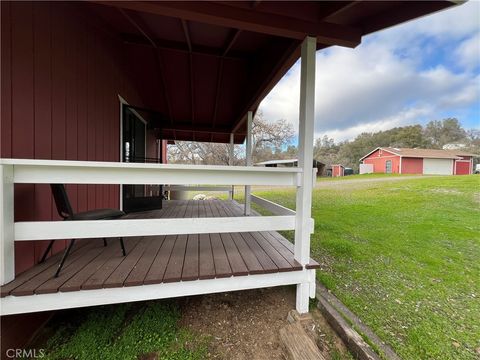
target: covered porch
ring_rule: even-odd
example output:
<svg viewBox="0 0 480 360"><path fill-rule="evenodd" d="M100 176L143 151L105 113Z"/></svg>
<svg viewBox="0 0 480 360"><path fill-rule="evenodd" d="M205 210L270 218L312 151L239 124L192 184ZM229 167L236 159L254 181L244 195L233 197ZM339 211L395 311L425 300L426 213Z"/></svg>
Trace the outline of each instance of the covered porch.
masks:
<svg viewBox="0 0 480 360"><path fill-rule="evenodd" d="M292 284L297 284L297 311L308 312L309 296L314 296L316 264L310 259L310 235L314 229L311 210L314 123L316 50L335 45L356 47L363 35L454 5L451 1L413 2L174 2L93 1L80 3L58 2L2 2L2 86L0 180L0 255L1 315L13 314ZM261 101L300 57L301 61L297 168L261 168L252 166L252 121ZM121 186L245 186L245 202L241 208L234 201L165 202L162 210L132 214L122 220L58 221L50 195L44 184L66 184L72 188L74 201L80 211L104 207L122 208ZM235 144L245 144L245 166L223 166L166 164L159 143L179 140L230 143L230 165ZM47 263L37 264L43 240L81 239L59 278L51 277L62 246L56 247ZM295 212L250 194L250 186L295 186L297 198ZM126 137L125 106L137 117L140 137ZM125 236L128 255L121 259L113 239ZM273 216L256 216L250 209L252 201L269 210ZM278 231L295 230L295 240L292 246ZM158 163L139 163L152 155ZM110 245L104 248L99 238L109 238ZM146 108L149 116L140 116Z"/></svg>

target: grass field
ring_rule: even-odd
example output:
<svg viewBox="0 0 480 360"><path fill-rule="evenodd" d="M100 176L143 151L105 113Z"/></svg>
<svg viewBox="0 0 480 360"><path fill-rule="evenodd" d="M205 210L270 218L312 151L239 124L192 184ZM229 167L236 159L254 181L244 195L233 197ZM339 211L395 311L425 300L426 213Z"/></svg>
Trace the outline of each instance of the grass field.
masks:
<svg viewBox="0 0 480 360"><path fill-rule="evenodd" d="M457 177L436 177L387 182L368 182L353 186L349 184L314 190L312 211L315 222L315 233L312 237L312 256L321 262L323 268L317 272L317 277L402 357L408 359L479 359L480 353L480 175ZM291 208L295 207L294 192L287 190L274 190L255 193Z"/></svg>

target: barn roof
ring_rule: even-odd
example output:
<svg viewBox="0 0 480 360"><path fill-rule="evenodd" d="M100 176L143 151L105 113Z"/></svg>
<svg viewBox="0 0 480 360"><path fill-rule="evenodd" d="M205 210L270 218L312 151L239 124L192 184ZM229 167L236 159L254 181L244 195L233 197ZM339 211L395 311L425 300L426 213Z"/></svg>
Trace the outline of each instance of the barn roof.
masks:
<svg viewBox="0 0 480 360"><path fill-rule="evenodd" d="M299 58L301 41L307 36L316 36L318 50L335 45L354 47L360 44L362 36L455 5L455 1L258 1L224 1L220 2L198 1L175 2L165 1L92 1L87 5L98 16L104 20L105 28L125 43L125 61L144 99L144 104L131 104L150 108L162 115L157 117L155 127L160 128L163 139L222 142L229 143L229 133L235 133L234 143L243 143L246 131L245 117L248 111L255 111L265 96Z"/></svg>
<svg viewBox="0 0 480 360"><path fill-rule="evenodd" d="M256 163L255 165L258 166L263 166L279 164L293 164L298 163L298 159L282 159L280 160L269 160L261 162ZM325 164L315 159L313 161L316 166L321 165L325 165Z"/></svg>
<svg viewBox="0 0 480 360"><path fill-rule="evenodd" d="M283 164L293 164L299 161L297 160L299 159L284 159L280 160L270 160L256 163L255 165L266 165Z"/></svg>

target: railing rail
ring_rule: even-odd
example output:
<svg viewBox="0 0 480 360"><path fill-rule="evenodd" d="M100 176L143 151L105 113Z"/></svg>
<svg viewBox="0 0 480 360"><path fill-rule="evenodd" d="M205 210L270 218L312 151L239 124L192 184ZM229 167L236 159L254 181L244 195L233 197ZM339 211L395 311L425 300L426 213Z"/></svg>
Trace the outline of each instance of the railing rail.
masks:
<svg viewBox="0 0 480 360"><path fill-rule="evenodd" d="M156 164L78 161L34 160L12 159L0 159L0 165L5 167L10 166L14 167L13 183L22 183L109 184L152 184L188 185L192 184L201 185L273 185L296 186L298 182L298 177L302 170L298 168L265 168L240 166L181 165L173 164Z"/></svg>
<svg viewBox="0 0 480 360"><path fill-rule="evenodd" d="M296 215L295 211L273 202L263 198L255 195L251 195L251 201L267 210L276 215Z"/></svg>
<svg viewBox="0 0 480 360"><path fill-rule="evenodd" d="M188 191L195 192L199 191L218 192L229 192L232 190L231 187L227 186L192 186L172 185L165 185L164 187L164 191Z"/></svg>
<svg viewBox="0 0 480 360"><path fill-rule="evenodd" d="M201 185L195 189L211 189L213 185L216 190L228 191L234 185L268 185L297 186L302 175L300 168L267 168L238 166L194 166L170 164L150 164L73 161L12 159L0 159L0 237L1 285L14 279L14 241L80 238L146 236L159 235L286 230L294 230L296 222L295 213L285 213L281 216L260 216L209 218L133 219L98 221L36 221L14 222L14 183L47 184L54 183L75 184L169 184L170 190L181 189L187 185ZM196 187L186 186L192 191Z"/></svg>

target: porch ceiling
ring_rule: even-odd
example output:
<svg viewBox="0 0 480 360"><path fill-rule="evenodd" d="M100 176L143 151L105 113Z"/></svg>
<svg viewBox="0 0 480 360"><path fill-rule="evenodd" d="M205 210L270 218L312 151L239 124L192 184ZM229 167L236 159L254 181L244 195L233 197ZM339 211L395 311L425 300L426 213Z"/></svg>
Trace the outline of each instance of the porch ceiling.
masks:
<svg viewBox="0 0 480 360"><path fill-rule="evenodd" d="M317 50L334 45L354 47L360 43L363 35L455 5L455 1L323 1L319 2L289 1L187 2L95 1L87 4L125 44L125 58L145 102L143 106L156 110L162 115L154 126L162 129L161 136L165 139L222 142L229 143L229 133L235 132L235 143L243 143L246 130L245 114L250 110L255 111L261 101L298 59L301 41L306 35L317 36Z"/></svg>

